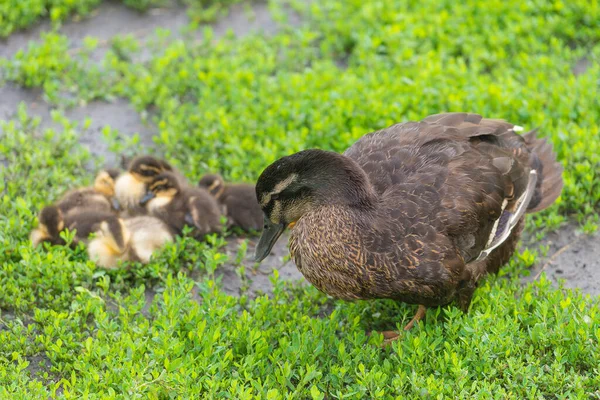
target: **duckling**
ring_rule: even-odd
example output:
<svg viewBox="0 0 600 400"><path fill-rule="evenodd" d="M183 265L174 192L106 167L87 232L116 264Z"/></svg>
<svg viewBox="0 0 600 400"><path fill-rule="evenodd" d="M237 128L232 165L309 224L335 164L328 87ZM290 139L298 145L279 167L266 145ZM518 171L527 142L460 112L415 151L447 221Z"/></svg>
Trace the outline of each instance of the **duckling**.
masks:
<svg viewBox="0 0 600 400"><path fill-rule="evenodd" d="M242 183L234 184L225 184L221 176L216 174L205 174L199 182L199 186L208 190L219 203L221 207L222 214L226 215L228 227L235 226L247 231L257 231L262 229L263 219L262 211L259 204L256 200L255 189L254 185Z"/></svg>
<svg viewBox="0 0 600 400"><path fill-rule="evenodd" d="M221 213L217 202L206 190L201 188L181 187L177 178L173 173L165 172L155 177L149 186L149 190L139 204L145 206L149 213L163 220L177 234L181 234L185 224L195 228L194 237L201 238L208 234L221 231L220 217Z"/></svg>
<svg viewBox="0 0 600 400"><path fill-rule="evenodd" d="M430 116L419 122L402 123L365 135L342 154L314 149L306 150L277 160L262 172L256 186L257 198L265 215L265 226L256 251L256 261L263 260L286 227L291 227L290 253L301 273L320 290L332 296L346 300L384 298L420 305L415 316L405 327L406 331L424 317L427 307L443 306L455 302L466 313L478 281L487 273L496 273L513 253L522 229L525 214L542 210L551 205L560 194L562 186L562 169L548 143L531 132L522 136L517 134L522 128L501 120L484 119L478 114L450 113ZM390 341L398 337L397 333L387 332L383 335Z"/></svg>
<svg viewBox="0 0 600 400"><path fill-rule="evenodd" d="M151 257L154 252L173 240L173 236L166 224L159 219L151 216L139 216L125 219L118 219L118 223L103 222L100 226L97 235L88 243L88 254L91 259L104 268L115 268L120 261L137 261L145 264L149 262Z"/></svg>
<svg viewBox="0 0 600 400"><path fill-rule="evenodd" d="M70 231L75 231L74 246L81 242L86 243L90 235L98 230L101 223L106 222L110 224L115 222L117 217L114 213L106 211L98 211L87 208L80 209L76 208L64 214L58 205L51 205L42 209L38 217L39 223L37 227L30 233L30 240L35 247L44 241L54 245L63 245L67 243L60 237L60 233L66 229Z"/></svg>
<svg viewBox="0 0 600 400"><path fill-rule="evenodd" d="M95 179L93 188L98 192L104 195L111 203L113 210L118 211L120 210L120 206L115 196L115 182L118 177L121 173L119 169L113 168L108 168L100 171L97 175Z"/></svg>
<svg viewBox="0 0 600 400"><path fill-rule="evenodd" d="M34 247L39 245L44 242L47 242L53 245L57 245L64 244L64 240L60 237L60 233L64 228L64 222L62 213L58 207L54 206L48 206L41 210L38 216L38 225L30 234L30 240Z"/></svg>
<svg viewBox="0 0 600 400"><path fill-rule="evenodd" d="M71 190L64 194L60 200L56 204L60 211L64 214L74 210L91 209L100 212L107 212L116 210L118 206L113 200L114 192L114 179L118 172L117 170L107 169L99 172L96 176L93 187L87 187Z"/></svg>
<svg viewBox="0 0 600 400"><path fill-rule="evenodd" d="M132 216L143 214L144 210L139 204L140 200L146 193L148 184L152 181L154 177L165 171L172 171L172 167L164 161L155 158L151 156L141 156L132 160L130 164L127 172L119 176L116 180L114 189L116 198L126 215Z"/></svg>

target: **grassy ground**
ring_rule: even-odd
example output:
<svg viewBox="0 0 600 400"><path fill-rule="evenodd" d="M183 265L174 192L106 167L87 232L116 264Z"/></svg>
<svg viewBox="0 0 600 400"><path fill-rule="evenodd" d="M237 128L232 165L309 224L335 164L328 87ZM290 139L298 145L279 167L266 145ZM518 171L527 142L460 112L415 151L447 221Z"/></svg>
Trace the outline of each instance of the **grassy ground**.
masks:
<svg viewBox="0 0 600 400"><path fill-rule="evenodd" d="M386 350L379 349L380 336L367 337L366 330L399 327L413 315L414 307L386 301L348 303L331 300L311 287L288 285L273 275L274 294L255 298L226 296L214 274L225 260L219 249L223 238L213 238L211 245L183 239L165 249L149 266L107 272L96 267L81 249L33 249L26 239L40 208L57 197L65 188L90 182L89 166L97 162L77 141L83 128L56 114L59 129L42 130L23 107L16 116L0 126L0 176L0 398L218 398L246 399L321 398L600 398L600 314L598 299L554 287L544 277L523 287L518 279L536 259L528 249L515 256L499 277L488 277L477 291L469 315L451 307L429 311L427 321ZM398 122L444 111L471 111L533 127L551 139L565 168L565 191L556 205L531 221L530 227L540 232L552 230L568 218L577 219L586 231L596 229L600 204L600 29L600 5L589 1L376 1L271 2L272 13L281 22L292 7L305 24L273 35L213 40L208 30L203 41L171 40L164 32L142 47L134 36L112 40L101 64L86 56L100 44L89 38L85 49L71 50L68 38L51 32L11 59L0 61L2 79L27 87L42 89L46 101L59 108L123 96L158 125L155 145L192 179L211 169L235 180L253 180L274 158L311 146L341 151L364 133ZM137 140L119 141L119 132L105 131L114 152L136 153ZM98 1L48 1L54 7L86 7ZM147 308L145 290L155 286L160 293ZM582 73L572 69L583 60L589 67ZM38 17L18 21L17 27L31 25ZM231 1L211 3L225 9Z"/></svg>

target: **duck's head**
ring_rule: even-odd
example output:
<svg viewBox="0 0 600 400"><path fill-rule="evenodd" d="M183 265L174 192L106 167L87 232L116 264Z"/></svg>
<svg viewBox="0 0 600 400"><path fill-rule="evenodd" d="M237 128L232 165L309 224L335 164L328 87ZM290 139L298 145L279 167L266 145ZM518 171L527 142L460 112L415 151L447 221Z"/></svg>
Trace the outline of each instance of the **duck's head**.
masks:
<svg viewBox="0 0 600 400"><path fill-rule="evenodd" d="M177 177L172 172L164 172L154 177L155 178L149 184L147 193L140 201L140 205L144 206L147 203L154 198L161 198L170 200L176 196L181 190Z"/></svg>
<svg viewBox="0 0 600 400"><path fill-rule="evenodd" d="M224 183L223 179L220 175L216 174L205 174L200 180L198 185L208 190L211 195L218 199L222 195L224 188Z"/></svg>
<svg viewBox="0 0 600 400"><path fill-rule="evenodd" d="M94 189L99 192L106 196L110 197L114 196L115 192L115 181L119 174L119 171L115 169L108 169L104 170L101 170L97 175L94 182Z"/></svg>
<svg viewBox="0 0 600 400"><path fill-rule="evenodd" d="M257 199L264 213L264 228L255 255L256 261L261 261L266 257L287 226L291 227L307 212L325 205L339 205L363 208L371 207L376 197L365 173L353 160L337 153L315 149L309 149L279 159L265 169L258 179L256 186Z"/></svg>
<svg viewBox="0 0 600 400"><path fill-rule="evenodd" d="M166 162L151 156L141 156L132 160L127 171L138 180L147 183L151 182L155 177L163 172L172 170L172 167Z"/></svg>

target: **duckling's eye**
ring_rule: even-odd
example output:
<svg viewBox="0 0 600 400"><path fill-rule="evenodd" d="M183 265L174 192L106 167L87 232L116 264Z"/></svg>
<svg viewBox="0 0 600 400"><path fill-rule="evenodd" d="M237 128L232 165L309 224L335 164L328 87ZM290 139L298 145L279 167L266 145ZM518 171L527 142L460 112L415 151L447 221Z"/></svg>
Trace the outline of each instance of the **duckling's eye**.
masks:
<svg viewBox="0 0 600 400"><path fill-rule="evenodd" d="M153 170L143 169L141 171L141 175L145 176L150 177L157 175L157 172Z"/></svg>

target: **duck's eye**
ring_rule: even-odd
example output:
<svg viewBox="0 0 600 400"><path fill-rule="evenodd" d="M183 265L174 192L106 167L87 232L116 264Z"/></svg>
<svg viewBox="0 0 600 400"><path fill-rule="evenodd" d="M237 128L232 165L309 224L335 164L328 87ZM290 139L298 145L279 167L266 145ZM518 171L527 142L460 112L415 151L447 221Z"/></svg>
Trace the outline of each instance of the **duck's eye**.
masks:
<svg viewBox="0 0 600 400"><path fill-rule="evenodd" d="M274 201L278 200L280 197L280 193L275 193L271 195L271 200Z"/></svg>

